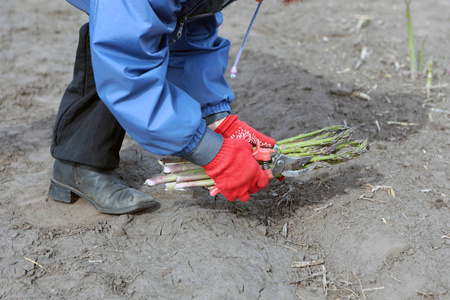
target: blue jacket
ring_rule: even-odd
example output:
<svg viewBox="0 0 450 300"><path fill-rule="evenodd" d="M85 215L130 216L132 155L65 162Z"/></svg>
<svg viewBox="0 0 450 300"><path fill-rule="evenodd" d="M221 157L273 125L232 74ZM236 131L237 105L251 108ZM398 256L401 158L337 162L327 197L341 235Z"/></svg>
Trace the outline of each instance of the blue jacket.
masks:
<svg viewBox="0 0 450 300"><path fill-rule="evenodd" d="M90 41L93 67L97 91L100 97L129 135L148 151L158 155L173 155L182 156L202 166L211 161L220 149L222 144L222 137L206 127L205 118L230 114L230 104L235 97L223 75L227 66L230 42L218 36L218 28L222 22L222 14L218 12L201 18L188 18L198 13L202 14L208 6L217 7L217 1L203 0L67 0L71 4L89 14ZM234 1L220 0L222 6ZM186 22L180 31L180 20ZM181 34L172 45L177 33Z"/></svg>

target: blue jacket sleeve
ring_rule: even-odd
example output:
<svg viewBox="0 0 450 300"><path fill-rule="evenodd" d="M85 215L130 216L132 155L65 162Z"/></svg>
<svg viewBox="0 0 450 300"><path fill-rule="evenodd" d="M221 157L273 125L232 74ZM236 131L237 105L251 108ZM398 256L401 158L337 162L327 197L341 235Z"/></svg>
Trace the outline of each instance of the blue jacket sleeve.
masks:
<svg viewBox="0 0 450 300"><path fill-rule="evenodd" d="M158 155L183 155L192 153L204 137L215 134L208 131L202 118L201 105L190 95L167 79L167 74L169 59L169 37L176 27L175 13L181 8L179 1L151 0L98 0L90 2L90 41L95 80L99 96L131 137L147 150ZM218 152L217 144L222 141L216 137L212 139L214 151Z"/></svg>
<svg viewBox="0 0 450 300"><path fill-rule="evenodd" d="M217 14L192 20L188 20L180 38L171 46L168 73L168 80L185 91L200 103L203 117L222 112L231 112L230 104L234 99L234 95L224 75L228 64L230 42L226 39L222 38L218 36L218 29L223 20L222 12Z"/></svg>

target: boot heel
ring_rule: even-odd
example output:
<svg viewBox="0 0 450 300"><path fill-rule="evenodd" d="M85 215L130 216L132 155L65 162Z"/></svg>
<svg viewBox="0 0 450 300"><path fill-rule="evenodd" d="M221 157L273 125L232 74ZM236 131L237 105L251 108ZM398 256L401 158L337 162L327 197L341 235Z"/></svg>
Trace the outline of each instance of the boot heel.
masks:
<svg viewBox="0 0 450 300"><path fill-rule="evenodd" d="M74 203L78 199L77 195L68 190L58 186L51 182L49 190L48 196L54 200L66 203Z"/></svg>

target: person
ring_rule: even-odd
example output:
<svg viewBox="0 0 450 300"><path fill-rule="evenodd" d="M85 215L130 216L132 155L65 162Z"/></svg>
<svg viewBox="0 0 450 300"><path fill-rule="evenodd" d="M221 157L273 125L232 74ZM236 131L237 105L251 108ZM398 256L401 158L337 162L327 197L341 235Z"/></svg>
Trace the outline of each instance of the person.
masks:
<svg viewBox="0 0 450 300"><path fill-rule="evenodd" d="M247 201L251 195L268 186L269 179L252 155L252 147L258 143L266 147L273 147L276 140L261 133L231 114L230 104L234 99L234 95L224 76L228 61L230 42L218 35L218 29L223 20L222 8L235 1L225 0L135 0L131 1L121 0L66 0L89 15L89 22L80 28L73 77L62 98L56 118L51 147L51 154L55 159L48 197L66 203L72 203L81 197L87 200L100 212L110 214L125 214L148 208L155 209L160 205L151 196L121 184L115 169L119 166L119 152L126 132L142 147L154 154L179 156L203 167L227 200ZM283 0L287 4L293 1Z"/></svg>

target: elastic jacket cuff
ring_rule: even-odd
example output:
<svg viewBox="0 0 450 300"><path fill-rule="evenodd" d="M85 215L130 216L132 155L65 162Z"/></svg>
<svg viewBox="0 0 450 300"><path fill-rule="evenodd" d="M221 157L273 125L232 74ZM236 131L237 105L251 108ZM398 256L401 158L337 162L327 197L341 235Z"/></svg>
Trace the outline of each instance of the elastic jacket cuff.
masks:
<svg viewBox="0 0 450 300"><path fill-rule="evenodd" d="M219 113L226 112L231 113L230 103L227 101L225 100L211 106L208 105L204 107L202 107L202 116L203 118L207 118L209 116Z"/></svg>
<svg viewBox="0 0 450 300"><path fill-rule="evenodd" d="M219 152L222 147L223 143L223 137L219 134L216 133L211 129L207 127L206 128L203 135L201 139L197 144L197 145L193 150L186 154L181 156L181 157L198 165L202 166L206 165L214 159Z"/></svg>

